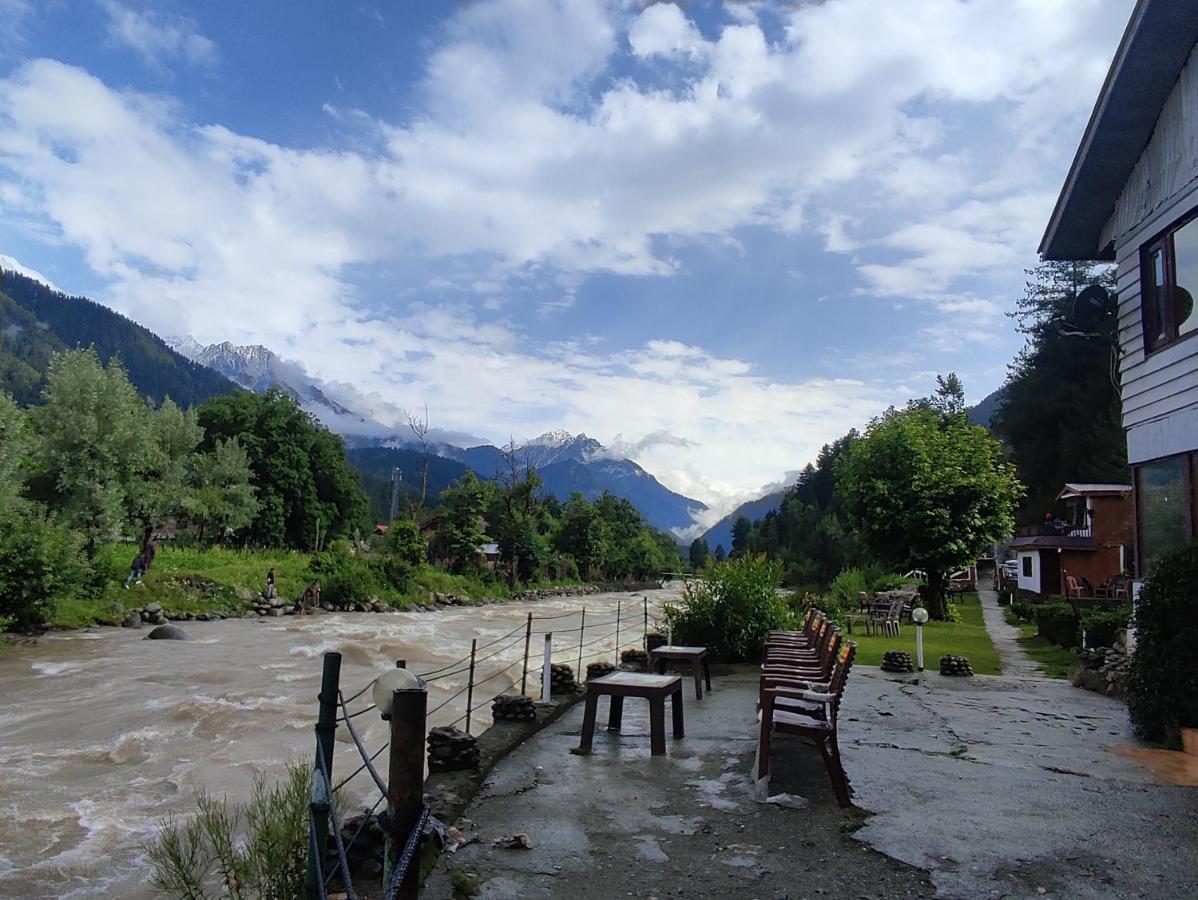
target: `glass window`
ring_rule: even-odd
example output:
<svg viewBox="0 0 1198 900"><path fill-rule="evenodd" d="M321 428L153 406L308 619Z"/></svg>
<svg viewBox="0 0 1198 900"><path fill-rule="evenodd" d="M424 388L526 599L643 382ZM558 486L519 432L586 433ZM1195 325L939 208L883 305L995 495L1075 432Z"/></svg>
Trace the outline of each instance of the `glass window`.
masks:
<svg viewBox="0 0 1198 900"><path fill-rule="evenodd" d="M1182 455L1137 466L1137 487L1136 498L1140 540L1140 575L1147 576L1160 556L1186 543L1190 536L1189 512L1187 507L1185 471L1188 459Z"/></svg>
<svg viewBox="0 0 1198 900"><path fill-rule="evenodd" d="M1149 348L1155 348L1167 340L1165 305L1167 294L1165 251L1163 243L1149 250L1145 266L1145 276L1143 284L1143 322L1146 342Z"/></svg>
<svg viewBox="0 0 1198 900"><path fill-rule="evenodd" d="M1194 298L1198 293L1198 219L1195 219L1176 231L1173 236L1175 283L1173 290L1173 318L1179 336L1198 330L1198 312L1195 308Z"/></svg>
<svg viewBox="0 0 1198 900"><path fill-rule="evenodd" d="M1031 578L1033 574L1033 563L1030 555L1024 555L1022 558L1022 566L1023 576L1027 578Z"/></svg>

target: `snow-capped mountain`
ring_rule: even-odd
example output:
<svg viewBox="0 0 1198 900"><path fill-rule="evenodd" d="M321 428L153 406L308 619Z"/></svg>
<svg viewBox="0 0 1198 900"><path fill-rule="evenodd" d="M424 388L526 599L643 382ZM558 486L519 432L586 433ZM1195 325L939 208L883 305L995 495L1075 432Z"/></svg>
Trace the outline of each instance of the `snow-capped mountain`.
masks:
<svg viewBox="0 0 1198 900"><path fill-rule="evenodd" d="M377 431L381 426L328 396L328 388L307 374L301 366L282 359L268 348L261 345L234 345L228 341L204 346L189 336L165 338L165 342L178 353L223 375L249 391L262 392L277 387L291 396L307 411L314 415L330 428L338 432Z"/></svg>

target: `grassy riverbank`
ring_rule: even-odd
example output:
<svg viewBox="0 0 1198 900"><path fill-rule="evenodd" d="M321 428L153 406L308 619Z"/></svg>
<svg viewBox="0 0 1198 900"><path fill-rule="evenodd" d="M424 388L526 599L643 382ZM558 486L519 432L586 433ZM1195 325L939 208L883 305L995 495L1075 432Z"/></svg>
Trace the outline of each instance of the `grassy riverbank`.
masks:
<svg viewBox="0 0 1198 900"><path fill-rule="evenodd" d="M279 596L290 599L298 596L312 579L309 554L286 550L204 549L161 546L141 585L122 586L135 550L131 544L114 544L102 547L94 564L107 581L99 597L61 599L49 620L51 627L78 628L93 624L119 624L126 610L140 609L155 601L171 612L210 613L245 612L264 587L268 570L274 567ZM415 568L405 589L385 593L381 598L395 609L405 609L424 601L430 592L453 595L475 601L506 598L510 591L502 581L456 575L428 565ZM521 589L554 587L580 583L577 581L521 585Z"/></svg>

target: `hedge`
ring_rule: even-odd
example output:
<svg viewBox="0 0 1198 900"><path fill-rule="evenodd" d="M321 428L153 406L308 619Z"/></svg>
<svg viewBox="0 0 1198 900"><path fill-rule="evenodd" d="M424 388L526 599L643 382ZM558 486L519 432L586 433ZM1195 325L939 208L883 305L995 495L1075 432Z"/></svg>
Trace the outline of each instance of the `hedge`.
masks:
<svg viewBox="0 0 1198 900"><path fill-rule="evenodd" d="M1198 726L1198 614L1198 543L1193 542L1186 547L1165 556L1158 562L1137 603L1135 615L1136 643L1128 678L1127 698L1133 726L1140 737L1180 748L1180 728Z"/></svg>

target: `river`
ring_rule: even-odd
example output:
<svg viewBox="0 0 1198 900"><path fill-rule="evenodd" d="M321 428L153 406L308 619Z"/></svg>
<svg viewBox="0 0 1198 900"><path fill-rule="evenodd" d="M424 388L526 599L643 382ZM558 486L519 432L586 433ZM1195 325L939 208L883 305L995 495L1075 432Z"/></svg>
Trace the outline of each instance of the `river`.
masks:
<svg viewBox="0 0 1198 900"><path fill-rule="evenodd" d="M538 617L534 631L553 630L554 659L577 667L581 608L586 610L584 662L615 657L614 619L620 606L622 648L641 645L645 596L651 609L679 595L674 585L644 594L615 593L476 607L452 607L424 613L348 614L181 623L192 641L144 641L146 631L101 627L46 635L34 646L16 648L0 657L0 894L37 898L113 896L150 897L141 847L164 816L191 813L198 788L234 799L244 797L256 774L281 775L287 759L310 758L323 653L342 653L342 690L348 697L401 658L416 672L431 672L464 657L476 637L481 647L475 682L491 677L476 690L472 732L490 725L488 698L520 681L524 626L529 612ZM449 675L430 682L430 710L464 688L467 675L450 665ZM367 748L375 749L386 741L386 726L374 712L353 719ZM335 756L336 775L356 769L349 733L341 726ZM352 810L378 796L365 772L346 787ZM463 695L430 717L430 726L453 722L466 711ZM534 636L528 693L540 690L535 668L543 654L543 636Z"/></svg>

